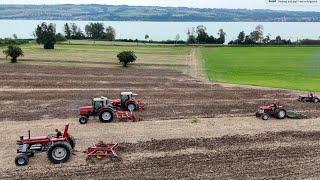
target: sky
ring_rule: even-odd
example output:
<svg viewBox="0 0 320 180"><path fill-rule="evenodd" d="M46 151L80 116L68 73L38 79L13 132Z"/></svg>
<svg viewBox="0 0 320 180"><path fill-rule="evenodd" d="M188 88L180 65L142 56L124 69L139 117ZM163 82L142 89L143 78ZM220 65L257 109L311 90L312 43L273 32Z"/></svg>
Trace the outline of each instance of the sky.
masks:
<svg viewBox="0 0 320 180"><path fill-rule="evenodd" d="M156 6L169 6L174 7L181 6L185 7L206 8L228 8L235 9L239 8L254 9L265 9L288 10L313 11L320 11L320 0L319 1L318 6L305 5L293 6L295 5L287 6L272 6L266 2L268 0L0 0L0 4L98 4L121 5L123 4L128 5L133 5Z"/></svg>

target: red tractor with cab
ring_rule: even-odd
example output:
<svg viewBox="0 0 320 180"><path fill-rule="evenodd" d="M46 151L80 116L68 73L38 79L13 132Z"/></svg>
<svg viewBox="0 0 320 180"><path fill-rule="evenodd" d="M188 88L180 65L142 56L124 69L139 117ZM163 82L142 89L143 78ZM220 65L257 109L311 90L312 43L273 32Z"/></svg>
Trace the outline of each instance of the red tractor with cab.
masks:
<svg viewBox="0 0 320 180"><path fill-rule="evenodd" d="M136 101L134 97L138 95L137 94L130 92L121 92L119 96L119 99L112 100L112 102L111 103L114 108L123 110L127 110L131 112L137 110L144 109L145 104L143 102L137 101Z"/></svg>
<svg viewBox="0 0 320 180"><path fill-rule="evenodd" d="M113 122L114 118L130 120L137 121L141 119L140 116L138 119L137 116L132 112L137 110L144 109L145 105L143 102L137 101L133 97L138 95L131 92L123 92L121 93L120 94L120 99L110 100L108 98L104 97L96 98L92 99L92 104L88 106L86 106L80 107L80 115L79 122L82 124L86 124L88 121L90 116L94 116L94 117L98 116L100 121L106 123Z"/></svg>
<svg viewBox="0 0 320 180"><path fill-rule="evenodd" d="M111 105L111 101L108 98L104 97L99 97L101 98L96 98L92 99L92 104L93 105L80 107L80 113L79 111L81 117L79 118L79 122L82 124L86 124L88 121L90 116L98 116L101 122L108 123L113 121L115 113L115 111L112 107Z"/></svg>
<svg viewBox="0 0 320 180"><path fill-rule="evenodd" d="M267 120L272 116L278 119L285 119L287 116L287 111L283 106L278 103L271 103L273 104L262 106L259 109L256 113L256 117L259 117L263 119L263 120Z"/></svg>
<svg viewBox="0 0 320 180"><path fill-rule="evenodd" d="M30 131L28 131L28 138L23 137L25 136L20 136L20 138L17 142L18 148L16 152L20 154L15 158L15 164L18 166L23 166L28 164L29 157L33 157L35 153L47 152L47 156L50 161L55 164L63 163L68 161L71 155L76 143L74 138L68 133L69 124L66 124L63 132L56 129L54 134L50 134L46 136L36 137L30 137Z"/></svg>
<svg viewBox="0 0 320 180"><path fill-rule="evenodd" d="M301 102L307 102L320 103L320 98L316 96L312 93L307 94L299 95L298 99L297 100Z"/></svg>

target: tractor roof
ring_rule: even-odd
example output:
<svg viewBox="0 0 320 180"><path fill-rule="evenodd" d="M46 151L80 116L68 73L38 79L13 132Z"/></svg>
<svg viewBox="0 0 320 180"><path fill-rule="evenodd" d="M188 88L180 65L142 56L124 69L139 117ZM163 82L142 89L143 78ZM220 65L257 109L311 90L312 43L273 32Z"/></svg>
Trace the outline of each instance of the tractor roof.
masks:
<svg viewBox="0 0 320 180"><path fill-rule="evenodd" d="M131 95L136 96L137 94L130 92L121 92L121 94L122 96L127 95Z"/></svg>
<svg viewBox="0 0 320 180"><path fill-rule="evenodd" d="M101 96L100 98L94 98L93 101L97 101L108 100L108 98L106 97Z"/></svg>

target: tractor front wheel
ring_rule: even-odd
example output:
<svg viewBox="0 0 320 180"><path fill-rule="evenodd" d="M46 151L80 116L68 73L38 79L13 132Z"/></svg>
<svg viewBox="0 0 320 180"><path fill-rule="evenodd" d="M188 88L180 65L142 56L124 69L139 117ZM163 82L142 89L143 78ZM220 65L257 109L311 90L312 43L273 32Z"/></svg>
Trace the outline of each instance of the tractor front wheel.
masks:
<svg viewBox="0 0 320 180"><path fill-rule="evenodd" d="M24 166L28 164L29 159L27 155L25 154L22 154L18 155L15 159L15 164L18 166Z"/></svg>
<svg viewBox="0 0 320 180"><path fill-rule="evenodd" d="M261 117L263 121L264 120L266 120L264 121L269 120L270 116L269 114L265 113L264 114L263 113Z"/></svg>
<svg viewBox="0 0 320 180"><path fill-rule="evenodd" d="M287 115L286 111L283 109L279 109L275 111L277 112L275 113L277 118L280 119L285 119Z"/></svg>
<svg viewBox="0 0 320 180"><path fill-rule="evenodd" d="M56 164L63 163L68 161L71 155L71 151L72 149L71 145L67 142L56 142L50 147L47 153L47 156L50 161L54 164Z"/></svg>
<svg viewBox="0 0 320 180"><path fill-rule="evenodd" d="M113 121L114 115L112 110L110 109L106 109L106 110L101 113L100 112L99 118L101 122L105 123L109 123Z"/></svg>
<svg viewBox="0 0 320 180"><path fill-rule="evenodd" d="M83 116L84 117L80 117L79 120L80 124L86 124L88 122L88 118Z"/></svg>
<svg viewBox="0 0 320 180"><path fill-rule="evenodd" d="M320 100L317 98L315 98L314 101L314 103L319 103Z"/></svg>

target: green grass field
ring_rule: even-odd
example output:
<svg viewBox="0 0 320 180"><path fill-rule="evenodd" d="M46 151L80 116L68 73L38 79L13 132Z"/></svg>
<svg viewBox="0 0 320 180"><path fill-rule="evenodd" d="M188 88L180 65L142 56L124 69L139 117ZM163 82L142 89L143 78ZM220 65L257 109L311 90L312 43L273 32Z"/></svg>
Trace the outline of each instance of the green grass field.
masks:
<svg viewBox="0 0 320 180"><path fill-rule="evenodd" d="M231 83L271 87L309 91L315 91L320 92L320 47L249 47L235 48L201 48L201 55L203 60L203 64L210 80L215 81Z"/></svg>
<svg viewBox="0 0 320 180"><path fill-rule="evenodd" d="M71 44L66 43L60 44L56 44L54 50L46 50L40 45L33 43L23 45L19 46L24 50L24 56L18 59L19 63L60 66L103 67L112 67L119 66L118 60L116 56L120 52L126 50L133 50L136 54L138 58L133 67L148 67L152 66L157 67L167 67L178 68L186 65L186 59L190 52L190 47L172 46L152 46L141 44L137 45L136 43L128 44L124 45L120 43L114 42L114 45L108 44L104 44L100 42L93 44L93 41L72 41ZM2 51L5 47L0 47L0 59L6 59ZM9 63L9 60L5 61Z"/></svg>

